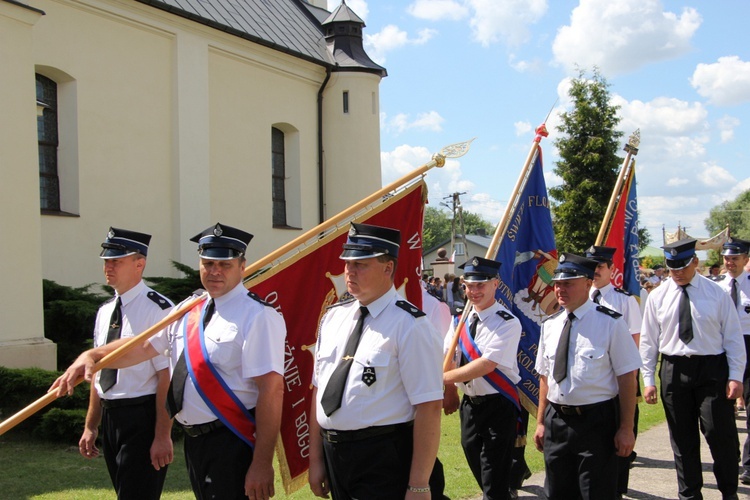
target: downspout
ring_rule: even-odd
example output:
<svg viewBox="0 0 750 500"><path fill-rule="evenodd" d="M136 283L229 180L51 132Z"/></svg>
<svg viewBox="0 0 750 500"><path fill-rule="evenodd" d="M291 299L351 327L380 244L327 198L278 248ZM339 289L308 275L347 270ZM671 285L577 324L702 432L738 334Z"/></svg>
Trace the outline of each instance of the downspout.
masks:
<svg viewBox="0 0 750 500"><path fill-rule="evenodd" d="M326 67L326 76L318 92L317 104L318 134L317 138L318 146L318 183L319 205L319 224L325 221L325 182L323 156L323 93L332 73L332 66Z"/></svg>

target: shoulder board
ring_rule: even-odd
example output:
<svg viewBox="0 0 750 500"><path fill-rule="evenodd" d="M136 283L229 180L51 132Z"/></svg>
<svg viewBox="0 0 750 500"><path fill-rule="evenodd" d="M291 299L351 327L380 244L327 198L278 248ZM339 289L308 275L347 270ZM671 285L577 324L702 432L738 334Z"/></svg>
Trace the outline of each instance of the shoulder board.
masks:
<svg viewBox="0 0 750 500"><path fill-rule="evenodd" d="M503 310L499 310L496 314L506 321L510 321L516 317L514 316L508 312Z"/></svg>
<svg viewBox="0 0 750 500"><path fill-rule="evenodd" d="M262 299L255 293L251 291L248 291L247 295L252 299L267 307L273 307L272 305Z"/></svg>
<svg viewBox="0 0 750 500"><path fill-rule="evenodd" d="M604 306L600 305L596 307L596 311L604 313L613 318L619 318L623 315L615 311Z"/></svg>
<svg viewBox="0 0 750 500"><path fill-rule="evenodd" d="M633 295L629 292L623 289L619 288L615 288L615 291L619 293L623 294L627 296L631 296Z"/></svg>
<svg viewBox="0 0 750 500"><path fill-rule="evenodd" d="M156 304L163 310L170 308L172 305L168 299L157 292L152 290L147 293L147 297Z"/></svg>
<svg viewBox="0 0 750 500"><path fill-rule="evenodd" d="M416 318L422 317L427 315L415 306L406 301L402 300L398 300L395 305L404 310Z"/></svg>
<svg viewBox="0 0 750 500"><path fill-rule="evenodd" d="M356 300L354 297L349 297L339 301L326 307L326 309L331 309L335 307L343 305L348 304Z"/></svg>
<svg viewBox="0 0 750 500"><path fill-rule="evenodd" d="M722 280L726 279L727 275L719 275L714 277L713 276L713 280L717 282L720 281L724 281Z"/></svg>
<svg viewBox="0 0 750 500"><path fill-rule="evenodd" d="M548 320L556 317L563 313L564 309L564 308L561 307L557 312L543 319L542 322L544 322Z"/></svg>

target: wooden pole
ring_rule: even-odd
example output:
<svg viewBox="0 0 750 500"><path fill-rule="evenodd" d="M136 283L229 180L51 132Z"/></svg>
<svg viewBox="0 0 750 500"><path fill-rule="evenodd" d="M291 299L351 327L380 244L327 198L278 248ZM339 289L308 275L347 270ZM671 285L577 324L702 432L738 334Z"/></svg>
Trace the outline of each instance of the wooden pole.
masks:
<svg viewBox="0 0 750 500"><path fill-rule="evenodd" d="M504 214L497 227L487 251L485 257L492 260L497 254L503 237L507 231L508 226L510 222L510 215L517 205L519 196L527 181L531 166L538 152L539 144L542 138L547 136L546 124L544 123L536 128L536 134L526 160L510 198ZM450 346L445 356L443 364L444 372L452 367L452 362L459 338L461 328L463 324L469 316L471 308L467 297L467 302L458 325L455 330Z"/></svg>
<svg viewBox="0 0 750 500"><path fill-rule="evenodd" d="M389 193L422 175L435 166L440 167L444 166L446 158L458 158L468 153L472 140L446 146L433 156L431 160L414 171L395 181L322 223L318 225L261 259L246 267L243 273L243 277L247 277L319 234L345 220ZM195 297L186 302L163 319L142 333L132 338L117 349L97 362L92 369L94 373L109 366L123 356L135 346L144 342L154 335L179 319L188 311L209 295L205 293L199 297ZM0 423L0 436L58 398L55 390L46 394L12 416ZM80 384L84 378L79 378L74 385Z"/></svg>
<svg viewBox="0 0 750 500"><path fill-rule="evenodd" d="M638 128L629 138L628 142L624 148L627 153L622 165L604 217L594 245L601 245L606 238L611 224L611 218L618 204L623 184L629 176L632 166L631 157L637 155L640 141L640 132Z"/></svg>

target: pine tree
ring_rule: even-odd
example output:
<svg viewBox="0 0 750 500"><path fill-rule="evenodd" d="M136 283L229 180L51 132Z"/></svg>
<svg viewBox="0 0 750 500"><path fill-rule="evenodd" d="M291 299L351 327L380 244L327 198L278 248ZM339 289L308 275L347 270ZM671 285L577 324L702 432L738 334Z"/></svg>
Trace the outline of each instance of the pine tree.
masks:
<svg viewBox="0 0 750 500"><path fill-rule="evenodd" d="M595 67L591 80L586 78L582 69L568 92L574 103L573 111L561 114L562 124L557 128L564 136L554 141L560 156L554 171L563 181L561 185L549 189L549 194L553 201L552 208L553 222L558 250L580 254L595 242L617 178L618 171L623 159L617 156L623 133L615 129L621 119L616 115L619 107L611 104L607 81Z"/></svg>

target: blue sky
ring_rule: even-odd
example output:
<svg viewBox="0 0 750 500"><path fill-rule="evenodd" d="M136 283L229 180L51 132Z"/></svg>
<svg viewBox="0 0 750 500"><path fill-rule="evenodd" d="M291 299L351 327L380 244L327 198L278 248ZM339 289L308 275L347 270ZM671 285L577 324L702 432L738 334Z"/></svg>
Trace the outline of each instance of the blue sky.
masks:
<svg viewBox="0 0 750 500"><path fill-rule="evenodd" d="M561 183L552 171L557 157L553 143L557 136L558 112L572 109L567 94L570 78L578 75L577 67L591 69L596 65L609 83L614 104L619 105L623 143L631 133L640 128L641 144L636 163L641 226L648 228L656 245L661 245L662 224L671 232L680 224L694 237L707 237L704 221L712 207L750 188L750 36L747 31L750 3L746 0L699 1L623 0L347 0L347 5L365 20L365 47L373 59L387 68L389 76L380 83L382 184L386 184L423 164L445 145L476 137L469 154L427 174L431 206L437 206L448 194L461 191L464 208L498 223L531 145L535 129L555 105L547 124L550 136L542 141L548 187ZM336 8L340 0L329 0L329 9Z"/></svg>

